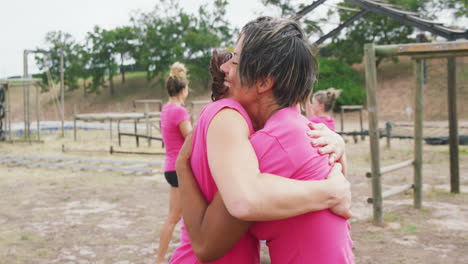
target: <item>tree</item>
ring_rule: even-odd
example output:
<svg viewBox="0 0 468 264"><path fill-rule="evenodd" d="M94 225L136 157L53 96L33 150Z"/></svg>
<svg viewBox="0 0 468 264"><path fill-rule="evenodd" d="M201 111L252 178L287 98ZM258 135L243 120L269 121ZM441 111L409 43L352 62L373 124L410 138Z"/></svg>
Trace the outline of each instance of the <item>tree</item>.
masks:
<svg viewBox="0 0 468 264"><path fill-rule="evenodd" d="M76 57L75 46L77 45L71 34L60 31L51 31L46 34L45 40L47 47L43 48L38 48L50 52L47 56L48 63L46 66L41 57L36 56L35 59L40 70L44 70L49 69L53 81L57 82L60 81L60 58L63 53L64 60L64 81L66 86L70 89L74 89L78 87L78 79L80 76L76 72L77 69L73 66L76 64ZM45 72L41 75L45 83L49 83Z"/></svg>
<svg viewBox="0 0 468 264"><path fill-rule="evenodd" d="M90 63L89 68L92 79L91 92L98 92L99 87L106 87L105 82L105 75L108 75L110 94L112 97L115 93L113 81L113 77L116 73L118 66L114 55L115 51L114 32L102 29L98 26L95 26L93 32L88 32L87 39L90 55Z"/></svg>
<svg viewBox="0 0 468 264"><path fill-rule="evenodd" d="M415 42L412 36L414 31L413 27L404 25L390 18L373 13L370 13L365 16L343 30L342 33L334 36L330 45L327 46L326 53L350 64L362 62L363 53L363 44L373 42L381 45L388 44ZM417 12L423 17L429 19L435 19L441 10L451 12L457 16L468 16L468 1L464 0L449 0L445 1L433 0L387 0L388 3L398 6L404 10ZM295 12L299 11L303 5L297 3L300 1L282 0L262 0L262 4L276 6L282 10L282 16L290 16ZM338 13L341 23L357 13L348 8L357 8L351 4L343 2L337 5L348 9L340 9L337 11L329 10L328 17ZM308 34L313 34L315 30L321 34L320 30L306 25L305 29ZM309 17L313 16L313 11L303 18L306 22ZM316 26L313 22L324 22L321 20L316 20L309 23ZM381 62L383 58L379 58L377 64Z"/></svg>
<svg viewBox="0 0 468 264"><path fill-rule="evenodd" d="M124 61L131 59L135 49L135 45L131 42L137 39L137 31L134 27L126 26L118 27L114 30L113 35L114 33L113 39L114 51L119 54L120 58L120 72L122 76L122 83L125 83L125 74Z"/></svg>
<svg viewBox="0 0 468 264"><path fill-rule="evenodd" d="M179 5L177 1L172 1L163 1L155 9L148 13L141 14L139 18L133 18L139 29L139 44L136 49L135 56L137 63L147 70L147 79L152 79L168 71L171 64L176 61L182 61L187 65L191 79L203 82L207 88L210 77L208 69L211 56L211 52L214 47L225 44L230 42L232 38L232 31L228 22L225 17L225 8L228 3L226 0L214 0L212 9L200 7L197 15L187 14Z"/></svg>
<svg viewBox="0 0 468 264"><path fill-rule="evenodd" d="M183 41L187 47L186 62L193 80L199 80L207 90L209 87L210 75L208 69L211 59L212 50L217 46L226 46L231 43L232 35L230 25L225 16L225 9L228 3L226 0L216 0L211 12L203 7L199 8L198 16L192 19L193 22L189 28L187 33Z"/></svg>

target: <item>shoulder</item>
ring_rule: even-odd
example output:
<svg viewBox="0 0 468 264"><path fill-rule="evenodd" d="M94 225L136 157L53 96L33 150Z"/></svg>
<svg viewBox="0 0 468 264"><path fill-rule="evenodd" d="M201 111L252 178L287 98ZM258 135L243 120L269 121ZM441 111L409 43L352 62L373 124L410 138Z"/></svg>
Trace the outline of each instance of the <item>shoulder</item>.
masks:
<svg viewBox="0 0 468 264"><path fill-rule="evenodd" d="M235 126L235 123L240 124L246 124L251 133L253 133L253 127L250 119L247 113L240 103L234 100L230 99L222 99L217 101L216 101L209 104L205 107L200 115L200 119L208 123L214 122L226 125L228 129L230 127Z"/></svg>

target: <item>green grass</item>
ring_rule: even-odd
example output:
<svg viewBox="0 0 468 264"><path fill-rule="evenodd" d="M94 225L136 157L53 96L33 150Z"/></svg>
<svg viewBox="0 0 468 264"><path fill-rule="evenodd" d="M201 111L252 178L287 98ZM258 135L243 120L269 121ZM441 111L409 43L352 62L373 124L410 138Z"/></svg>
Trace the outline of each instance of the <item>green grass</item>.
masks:
<svg viewBox="0 0 468 264"><path fill-rule="evenodd" d="M462 155L468 155L468 148L460 148L459 146L459 154ZM449 150L439 150L438 153L445 154L449 154Z"/></svg>

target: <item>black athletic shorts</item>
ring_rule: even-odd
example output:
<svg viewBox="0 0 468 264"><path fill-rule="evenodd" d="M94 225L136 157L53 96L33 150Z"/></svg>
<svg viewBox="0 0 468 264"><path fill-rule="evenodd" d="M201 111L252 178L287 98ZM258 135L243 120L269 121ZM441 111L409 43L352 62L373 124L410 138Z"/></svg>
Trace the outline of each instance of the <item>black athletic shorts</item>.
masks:
<svg viewBox="0 0 468 264"><path fill-rule="evenodd" d="M173 187L178 187L178 180L177 176L176 171L167 171L169 172L164 172L165 177L168 183Z"/></svg>

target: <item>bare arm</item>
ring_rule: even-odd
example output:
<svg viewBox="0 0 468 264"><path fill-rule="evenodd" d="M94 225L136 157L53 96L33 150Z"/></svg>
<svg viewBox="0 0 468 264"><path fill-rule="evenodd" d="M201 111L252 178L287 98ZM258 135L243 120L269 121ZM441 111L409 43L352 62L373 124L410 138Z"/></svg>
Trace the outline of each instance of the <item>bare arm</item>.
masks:
<svg viewBox="0 0 468 264"><path fill-rule="evenodd" d="M208 160L211 172L220 192L227 209L232 216L243 220L256 221L275 220L294 216L313 211L334 207L344 199L349 189L349 182L338 175L333 182L329 180L315 181L301 181L289 179L265 173L259 173L258 160L248 138L249 132L246 122L238 112L230 109L224 109L215 116L209 126L207 140ZM333 169L334 173L340 173ZM349 214L343 216L349 218Z"/></svg>
<svg viewBox="0 0 468 264"><path fill-rule="evenodd" d="M204 262L213 261L221 257L231 249L249 228L251 223L234 218L227 210L218 191L209 207L205 200L194 177L190 164L190 156L192 141L192 136L187 137L183 147L180 152L176 164L176 170L178 176L183 218L190 240L193 250L199 261Z"/></svg>
<svg viewBox="0 0 468 264"><path fill-rule="evenodd" d="M181 122L180 122L178 126L179 129L183 137L186 138L192 131L192 126L189 120L185 120Z"/></svg>

